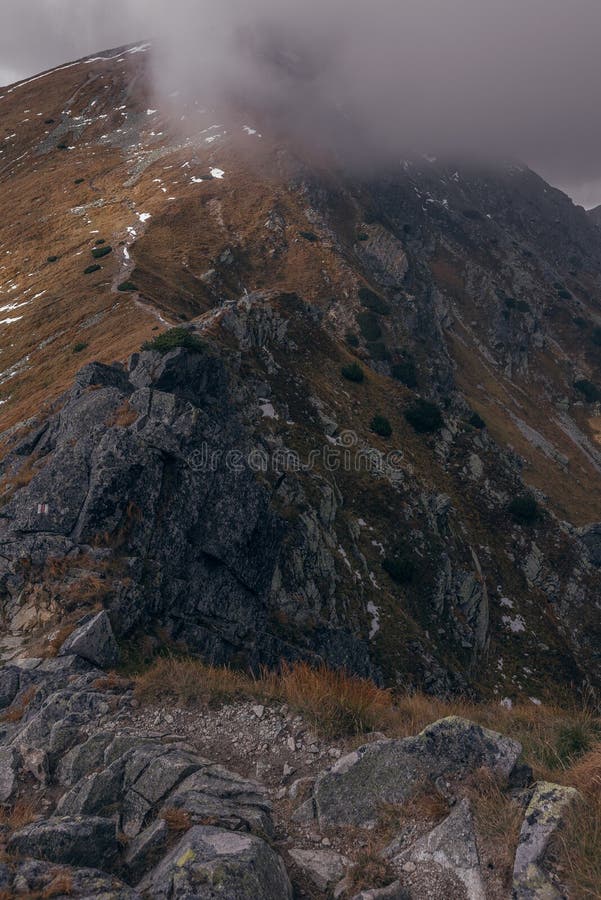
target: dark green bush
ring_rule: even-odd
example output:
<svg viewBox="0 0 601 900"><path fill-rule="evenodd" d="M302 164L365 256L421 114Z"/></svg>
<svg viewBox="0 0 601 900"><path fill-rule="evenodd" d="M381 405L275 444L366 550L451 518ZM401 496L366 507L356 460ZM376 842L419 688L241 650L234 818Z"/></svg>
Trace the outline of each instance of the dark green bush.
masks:
<svg viewBox="0 0 601 900"><path fill-rule="evenodd" d="M433 433L441 429L444 425L444 421L440 410L437 405L429 401L420 399L406 410L404 414L407 421L414 429L418 433L422 434Z"/></svg>
<svg viewBox="0 0 601 900"><path fill-rule="evenodd" d="M310 242L317 242L319 239L317 235L313 232L309 231L301 231L299 233L301 237Z"/></svg>
<svg viewBox="0 0 601 900"><path fill-rule="evenodd" d="M382 567L392 580L399 584L407 584L411 582L415 574L416 568L413 557L407 549L401 548L396 551L393 556L387 557L383 560Z"/></svg>
<svg viewBox="0 0 601 900"><path fill-rule="evenodd" d="M477 429L482 430L486 427L486 423L482 417L476 412L474 412L468 421L471 426Z"/></svg>
<svg viewBox="0 0 601 900"><path fill-rule="evenodd" d="M390 354L386 346L383 342L368 342L368 350L372 359L379 361L389 360Z"/></svg>
<svg viewBox="0 0 601 900"><path fill-rule="evenodd" d="M61 143L57 145L57 149L62 150L68 150L68 145L65 143Z"/></svg>
<svg viewBox="0 0 601 900"><path fill-rule="evenodd" d="M383 315L388 315L390 312L390 307L388 303L376 293L365 287L361 287L358 292L359 298L362 305L373 312Z"/></svg>
<svg viewBox="0 0 601 900"><path fill-rule="evenodd" d="M99 247L92 249L92 256L96 259L100 259L112 253L112 246L102 246L104 247Z"/></svg>
<svg viewBox="0 0 601 900"><path fill-rule="evenodd" d="M578 379L574 384L574 388L583 395L586 401L590 403L601 401L601 392L597 387L597 386L588 380L584 379Z"/></svg>
<svg viewBox="0 0 601 900"><path fill-rule="evenodd" d="M137 287L133 282L129 281L125 281L118 285L118 291L123 292L133 292L137 291Z"/></svg>
<svg viewBox="0 0 601 900"><path fill-rule="evenodd" d="M364 242L369 240L369 236L368 234L364 232L360 232L357 236L357 240L361 242Z"/></svg>
<svg viewBox="0 0 601 900"><path fill-rule="evenodd" d="M55 263L57 260L58 262L59 257L55 255L47 257L47 262L50 263Z"/></svg>
<svg viewBox="0 0 601 900"><path fill-rule="evenodd" d="M88 266L85 270L84 268L84 274L91 274L96 272L102 269L101 265L96 264Z"/></svg>
<svg viewBox="0 0 601 900"><path fill-rule="evenodd" d="M177 326L156 336L153 340L144 342L141 350L158 352L162 354L166 354L177 348L183 348L195 352L203 352L206 348L204 342L197 336L181 326Z"/></svg>
<svg viewBox="0 0 601 900"><path fill-rule="evenodd" d="M601 327L597 326L593 330L591 334L591 339L593 343L597 346L601 346Z"/></svg>
<svg viewBox="0 0 601 900"><path fill-rule="evenodd" d="M352 382L359 383L363 383L365 376L364 371L360 365L356 363L352 363L341 368L341 373L344 378Z"/></svg>
<svg viewBox="0 0 601 900"><path fill-rule="evenodd" d="M505 304L508 309L514 309L519 312L524 313L531 312L531 307L526 301L522 300L517 300L512 297L505 297Z"/></svg>
<svg viewBox="0 0 601 900"><path fill-rule="evenodd" d="M346 343L350 346L354 348L358 347L360 342L358 336L353 332L347 332L346 337Z"/></svg>
<svg viewBox="0 0 601 900"><path fill-rule="evenodd" d="M392 427L388 419L381 415L377 415L372 418L370 425L370 428L372 432L382 437L387 438L392 435Z"/></svg>
<svg viewBox="0 0 601 900"><path fill-rule="evenodd" d="M366 341L378 341L382 334L381 329L375 314L371 312L362 312L357 315L357 320L362 334Z"/></svg>
<svg viewBox="0 0 601 900"><path fill-rule="evenodd" d="M95 241L96 246L100 246L105 244L106 243L105 239L100 238Z"/></svg>
<svg viewBox="0 0 601 900"><path fill-rule="evenodd" d="M483 219L483 215L477 210L473 209L464 209L462 212L463 216L468 219L474 221L479 221Z"/></svg>
<svg viewBox="0 0 601 900"><path fill-rule="evenodd" d="M86 349L88 347L88 343L86 342L78 342L72 347L73 353L79 353Z"/></svg>
<svg viewBox="0 0 601 900"><path fill-rule="evenodd" d="M391 371L394 378L402 383L409 388L414 389L417 385L417 372L415 362L412 356L407 353L401 361L393 365Z"/></svg>
<svg viewBox="0 0 601 900"><path fill-rule="evenodd" d="M557 292L559 297L564 300L568 300L572 299L572 295L571 292L566 289L562 289Z"/></svg>
<svg viewBox="0 0 601 900"><path fill-rule="evenodd" d="M77 178L74 183L77 185L84 183L85 179L83 178Z"/></svg>
<svg viewBox="0 0 601 900"><path fill-rule="evenodd" d="M536 500L532 494L525 493L513 499L508 506L508 511L516 523L522 525L530 525L535 523L540 517L540 509Z"/></svg>
<svg viewBox="0 0 601 900"><path fill-rule="evenodd" d="M55 120L53 118L49 118L45 120L45 124L48 125L54 124Z"/></svg>

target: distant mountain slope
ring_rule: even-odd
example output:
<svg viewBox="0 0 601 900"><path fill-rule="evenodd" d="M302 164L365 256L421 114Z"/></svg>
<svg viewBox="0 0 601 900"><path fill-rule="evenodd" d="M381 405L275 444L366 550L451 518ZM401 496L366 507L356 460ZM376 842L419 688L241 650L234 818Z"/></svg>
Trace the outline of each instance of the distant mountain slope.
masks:
<svg viewBox="0 0 601 900"><path fill-rule="evenodd" d="M221 110L183 110L179 126L151 100L146 73L147 48L143 44L72 64L0 92L4 138L0 152L0 410L3 432L0 591L8 624L5 653L80 606L102 602L112 609L121 635L156 629L222 662L272 663L282 656L310 655L394 681L413 680L436 690L464 689L539 696L552 683L599 678L601 522L601 239L589 216L527 168L511 165L492 171L428 160L406 161L395 172L363 179L285 142L248 111L224 118ZM76 371L86 363L122 361L162 330L184 322L208 344L210 372L191 349L132 357L127 366L84 368L71 390ZM190 466L208 447L269 459L238 477ZM366 473L365 459L396 450L392 468ZM281 455L291 454L311 466L282 468Z"/></svg>

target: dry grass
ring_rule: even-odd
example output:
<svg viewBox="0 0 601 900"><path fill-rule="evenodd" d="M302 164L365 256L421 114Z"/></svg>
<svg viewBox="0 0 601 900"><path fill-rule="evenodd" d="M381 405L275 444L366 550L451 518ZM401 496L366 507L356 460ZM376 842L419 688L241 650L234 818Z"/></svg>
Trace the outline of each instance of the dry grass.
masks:
<svg viewBox="0 0 601 900"><path fill-rule="evenodd" d="M378 846L371 843L356 855L355 863L349 871L347 877L348 886L347 891L347 896L353 896L363 890L382 888L387 886L397 880L398 876L391 864L380 856Z"/></svg>
<svg viewBox="0 0 601 900"><path fill-rule="evenodd" d="M390 691L379 688L371 681L348 675L342 671L333 671L325 667L313 668L305 663L298 663L292 666L285 665L277 679L278 692L289 704L301 713L311 725L325 735L333 737L344 734L357 734L381 729L391 722L393 700Z"/></svg>
<svg viewBox="0 0 601 900"><path fill-rule="evenodd" d="M138 414L130 405L127 398L115 411L107 422L107 427L120 427L124 428L129 426L137 420Z"/></svg>
<svg viewBox="0 0 601 900"><path fill-rule="evenodd" d="M95 690L109 692L122 692L128 690L132 685L131 680L121 676L114 672L111 672L94 680L90 687Z"/></svg>
<svg viewBox="0 0 601 900"><path fill-rule="evenodd" d="M206 705L229 701L243 697L256 696L258 692L256 681L249 676L231 669L207 666L193 659L162 657L155 661L151 667L135 677L135 693L142 702L149 702L169 700L185 706Z"/></svg>
<svg viewBox="0 0 601 900"><path fill-rule="evenodd" d="M0 806L0 825L6 827L12 831L19 830L34 821L39 817L32 802L25 800L18 800L15 804Z"/></svg>
<svg viewBox="0 0 601 900"><path fill-rule="evenodd" d="M177 833L181 833L185 832L191 827L192 823L191 817L189 813L183 809L171 808L167 808L161 813L161 817L165 822L170 832Z"/></svg>
<svg viewBox="0 0 601 900"><path fill-rule="evenodd" d="M159 658L150 668L136 677L136 694L141 701L148 702L170 700L186 706L214 704L249 697L266 700L278 698L303 714L309 723L322 734L330 737L367 732L380 727L387 721L392 709L392 697L389 691L382 690L370 681L321 667L315 669L304 663L285 665L279 673L265 672L258 678L231 669L206 666L195 659Z"/></svg>
<svg viewBox="0 0 601 900"><path fill-rule="evenodd" d="M37 688L32 684L25 692L0 718L0 721L8 723L15 723L20 721L37 692Z"/></svg>
<svg viewBox="0 0 601 900"><path fill-rule="evenodd" d="M467 794L470 799L477 827L477 831L484 843L485 850L502 878L505 887L509 888L511 884L514 858L524 814L523 807L515 800L504 793L504 787L489 769L480 768L467 780Z"/></svg>
<svg viewBox="0 0 601 900"><path fill-rule="evenodd" d="M72 894L74 889L72 875L68 872L58 872L48 886L42 892L40 896L42 900L49 900L56 897L65 895L68 896Z"/></svg>
<svg viewBox="0 0 601 900"><path fill-rule="evenodd" d="M599 743L566 771L563 781L579 790L583 798L582 802L572 809L567 817L565 825L555 842L563 878L572 890L574 897L601 899L601 743Z"/></svg>

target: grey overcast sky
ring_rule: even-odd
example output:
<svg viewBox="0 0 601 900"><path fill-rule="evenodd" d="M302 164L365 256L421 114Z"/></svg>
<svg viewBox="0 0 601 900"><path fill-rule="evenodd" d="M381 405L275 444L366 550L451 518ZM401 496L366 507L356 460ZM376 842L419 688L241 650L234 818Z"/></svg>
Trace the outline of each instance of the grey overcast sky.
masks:
<svg viewBox="0 0 601 900"><path fill-rule="evenodd" d="M392 156L411 146L432 154L457 153L484 158L510 156L523 160L587 207L601 203L601 0L343 0L49 0L0 0L0 83L7 83L95 51L150 37L153 41L157 87L206 96L237 93L249 101L286 111L289 119L305 130L331 127L327 110L344 109L356 127L359 158L362 135L369 136L369 150Z"/></svg>

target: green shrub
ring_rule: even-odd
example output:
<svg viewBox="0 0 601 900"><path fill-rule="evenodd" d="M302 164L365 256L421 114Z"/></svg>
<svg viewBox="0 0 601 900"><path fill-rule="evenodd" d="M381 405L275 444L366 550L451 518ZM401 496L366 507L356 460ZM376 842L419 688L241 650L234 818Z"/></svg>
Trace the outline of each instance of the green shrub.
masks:
<svg viewBox="0 0 601 900"><path fill-rule="evenodd" d="M441 429L444 425L444 421L440 410L437 405L429 401L420 399L406 410L404 415L407 421L414 429L418 433L422 434L433 433Z"/></svg>
<svg viewBox="0 0 601 900"><path fill-rule="evenodd" d="M93 264L84 269L84 274L91 274L96 272L102 269L102 267L101 266L97 264Z"/></svg>
<svg viewBox="0 0 601 900"><path fill-rule="evenodd" d="M361 287L358 292L359 299L362 305L373 312L383 315L388 315L390 312L390 307L388 303L376 293L365 287Z"/></svg>
<svg viewBox="0 0 601 900"><path fill-rule="evenodd" d="M512 297L505 297L505 304L508 309L514 309L519 312L524 313L531 312L531 307L526 301L522 300L517 300Z"/></svg>
<svg viewBox="0 0 601 900"><path fill-rule="evenodd" d="M364 242L369 240L369 236L368 234L364 232L360 232L357 236L357 240L361 242Z"/></svg>
<svg viewBox="0 0 601 900"><path fill-rule="evenodd" d="M349 381L357 383L363 383L365 376L362 367L356 363L352 363L341 368L341 372L342 376Z"/></svg>
<svg viewBox="0 0 601 900"><path fill-rule="evenodd" d="M86 349L88 347L88 343L86 342L77 342L73 347L72 349L73 353L79 353Z"/></svg>
<svg viewBox="0 0 601 900"><path fill-rule="evenodd" d="M64 150L68 150L68 145L64 142L57 145L57 149L64 151Z"/></svg>
<svg viewBox="0 0 601 900"><path fill-rule="evenodd" d="M144 342L141 350L158 352L162 354L166 354L177 348L183 348L195 352L203 352L206 348L204 342L197 336L181 326L177 326L156 336L153 340Z"/></svg>
<svg viewBox="0 0 601 900"><path fill-rule="evenodd" d="M92 249L92 256L96 259L100 259L112 253L112 246L102 246L104 247L99 247Z"/></svg>
<svg viewBox="0 0 601 900"><path fill-rule="evenodd" d="M366 341L378 341L382 334L381 329L375 314L371 312L362 312L357 315L357 320L362 334Z"/></svg>
<svg viewBox="0 0 601 900"><path fill-rule="evenodd" d="M377 415L372 418L370 425L370 428L372 432L382 437L387 438L392 435L392 427L388 419L381 415Z"/></svg>
<svg viewBox="0 0 601 900"><path fill-rule="evenodd" d="M586 379L578 379L574 384L574 388L583 395L586 401L590 403L596 402L601 400L601 392L596 385Z"/></svg>
<svg viewBox="0 0 601 900"><path fill-rule="evenodd" d="M393 365L391 371L394 378L402 383L409 388L414 389L417 385L417 372L415 362L412 356L407 353L401 361Z"/></svg>
<svg viewBox="0 0 601 900"><path fill-rule="evenodd" d="M350 346L354 348L358 347L360 342L358 336L353 332L347 332L346 337L346 343Z"/></svg>
<svg viewBox="0 0 601 900"><path fill-rule="evenodd" d="M317 235L313 232L309 231L300 231L299 233L301 237L310 242L317 242L319 239Z"/></svg>
<svg viewBox="0 0 601 900"><path fill-rule="evenodd" d="M601 327L597 326L593 330L591 334L591 339L593 343L597 346L601 346Z"/></svg>
<svg viewBox="0 0 601 900"><path fill-rule="evenodd" d="M74 183L77 185L84 183L85 179L83 178L77 178Z"/></svg>
<svg viewBox="0 0 601 900"><path fill-rule="evenodd" d="M566 289L562 289L557 291L559 298L560 298L564 300L568 300L572 299L572 295L571 292Z"/></svg>
<svg viewBox="0 0 601 900"><path fill-rule="evenodd" d="M471 426L477 429L482 430L486 428L486 423L480 415L476 412L474 412L468 421Z"/></svg>
<svg viewBox="0 0 601 900"><path fill-rule="evenodd" d="M54 124L55 122L56 121L52 118L49 118L45 120L45 124L48 125Z"/></svg>
<svg viewBox="0 0 601 900"><path fill-rule="evenodd" d="M411 582L415 574L416 568L414 560L409 551L405 548L398 548L392 557L387 557L383 560L382 567L392 580L399 584L407 584Z"/></svg>
<svg viewBox="0 0 601 900"><path fill-rule="evenodd" d="M539 505L533 495L529 493L525 493L513 499L508 506L508 511L516 523L522 525L529 525L534 524L541 516Z"/></svg>
<svg viewBox="0 0 601 900"><path fill-rule="evenodd" d="M371 358L378 361L384 361L389 359L390 354L386 346L383 342L368 342L368 348Z"/></svg>
<svg viewBox="0 0 601 900"><path fill-rule="evenodd" d="M118 291L123 292L133 292L137 291L137 287L133 282L129 281L125 281L118 285Z"/></svg>
<svg viewBox="0 0 601 900"><path fill-rule="evenodd" d="M95 241L96 246L100 246L105 244L106 243L105 239L100 238Z"/></svg>
<svg viewBox="0 0 601 900"><path fill-rule="evenodd" d="M47 257L47 262L50 263L54 263L58 261L59 257L55 255L54 255Z"/></svg>

